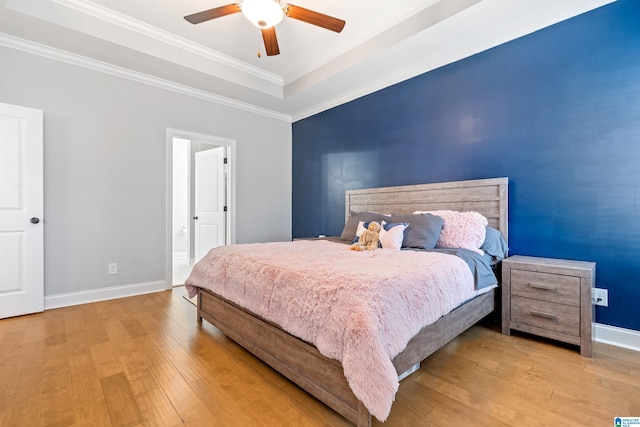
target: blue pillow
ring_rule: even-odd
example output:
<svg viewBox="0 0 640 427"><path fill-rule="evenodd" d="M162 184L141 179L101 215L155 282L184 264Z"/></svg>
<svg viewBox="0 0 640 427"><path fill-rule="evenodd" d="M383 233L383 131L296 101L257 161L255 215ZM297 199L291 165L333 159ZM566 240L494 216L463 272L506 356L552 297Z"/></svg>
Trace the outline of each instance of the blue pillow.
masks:
<svg viewBox="0 0 640 427"><path fill-rule="evenodd" d="M383 228L387 231L392 230L390 229L396 226L401 225L402 225L406 227L410 224L406 222L402 223L385 223L383 226Z"/></svg>
<svg viewBox="0 0 640 427"><path fill-rule="evenodd" d="M405 235L402 247L428 249L432 249L435 247L441 232L444 222L441 217L430 214L391 214L391 223L409 223L408 227L404 231Z"/></svg>
<svg viewBox="0 0 640 427"><path fill-rule="evenodd" d="M508 251L509 249L507 243L500 232L496 229L490 226L486 226L486 236L484 241L480 248L486 253L491 256L494 262L500 261L507 257Z"/></svg>

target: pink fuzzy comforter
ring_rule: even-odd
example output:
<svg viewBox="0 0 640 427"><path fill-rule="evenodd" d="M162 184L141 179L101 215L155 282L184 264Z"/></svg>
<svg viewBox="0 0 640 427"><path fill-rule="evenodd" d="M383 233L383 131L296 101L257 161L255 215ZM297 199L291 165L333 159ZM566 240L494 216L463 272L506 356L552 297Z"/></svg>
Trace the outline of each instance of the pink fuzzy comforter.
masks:
<svg viewBox="0 0 640 427"><path fill-rule="evenodd" d="M279 325L289 333L315 345L322 354L342 362L344 373L355 395L377 419L383 421L387 418L398 387L398 377L391 360L406 347L409 340L425 326L430 324L475 295L473 277L466 263L457 257L447 254L379 249L371 252L349 251L347 245L321 240L233 245L213 249L196 265L186 283L190 296L196 295L195 287L206 288Z"/></svg>

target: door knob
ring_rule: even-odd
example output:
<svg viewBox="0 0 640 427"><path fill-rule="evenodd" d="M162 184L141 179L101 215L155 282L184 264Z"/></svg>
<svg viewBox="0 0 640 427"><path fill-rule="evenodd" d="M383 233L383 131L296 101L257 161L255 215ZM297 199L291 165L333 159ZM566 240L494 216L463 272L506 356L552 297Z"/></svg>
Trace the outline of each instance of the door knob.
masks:
<svg viewBox="0 0 640 427"><path fill-rule="evenodd" d="M198 220L198 216L194 216L193 218L194 220Z"/></svg>
<svg viewBox="0 0 640 427"><path fill-rule="evenodd" d="M30 219L30 222L33 224L38 224L40 222L39 218L35 217L34 217Z"/></svg>

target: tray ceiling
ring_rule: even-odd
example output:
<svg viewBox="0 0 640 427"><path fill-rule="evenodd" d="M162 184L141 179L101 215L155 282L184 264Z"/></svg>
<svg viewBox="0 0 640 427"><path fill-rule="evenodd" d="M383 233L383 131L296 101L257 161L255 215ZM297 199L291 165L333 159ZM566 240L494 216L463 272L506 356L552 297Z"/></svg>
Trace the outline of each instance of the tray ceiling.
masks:
<svg viewBox="0 0 640 427"><path fill-rule="evenodd" d="M417 75L609 3L613 0L395 0L391 2L364 0L334 1L296 0L293 4L343 19L347 22L342 33L336 33L286 17L276 28L281 55L267 57L262 46L260 58L257 54L260 43L259 30L238 13L195 25L184 20L183 16L230 3L223 0L156 0L148 2L125 0L0 0L0 44L134 79L284 120L295 121Z"/></svg>

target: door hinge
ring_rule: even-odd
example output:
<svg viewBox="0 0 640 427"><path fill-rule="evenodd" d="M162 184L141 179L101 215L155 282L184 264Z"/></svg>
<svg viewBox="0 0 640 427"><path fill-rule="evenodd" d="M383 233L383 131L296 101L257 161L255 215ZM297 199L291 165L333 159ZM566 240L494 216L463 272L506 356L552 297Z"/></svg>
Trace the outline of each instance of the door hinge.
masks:
<svg viewBox="0 0 640 427"><path fill-rule="evenodd" d="M227 212L228 208L227 210L227 206L224 206L223 211L226 212Z"/></svg>
<svg viewBox="0 0 640 427"><path fill-rule="evenodd" d="M225 157L223 161L224 164L227 164L228 162L228 158Z"/></svg>

